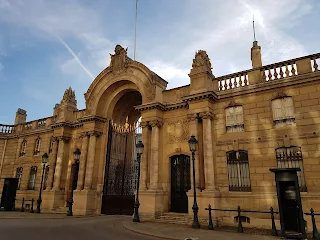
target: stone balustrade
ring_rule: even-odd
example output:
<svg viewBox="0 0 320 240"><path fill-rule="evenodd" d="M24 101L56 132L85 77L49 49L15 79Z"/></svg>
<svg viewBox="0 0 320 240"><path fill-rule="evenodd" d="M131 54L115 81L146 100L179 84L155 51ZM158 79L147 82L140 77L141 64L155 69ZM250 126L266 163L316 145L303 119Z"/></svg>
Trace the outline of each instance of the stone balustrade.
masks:
<svg viewBox="0 0 320 240"><path fill-rule="evenodd" d="M37 120L37 128L45 128L47 123L47 119L41 119Z"/></svg>
<svg viewBox="0 0 320 240"><path fill-rule="evenodd" d="M302 57L281 62L275 63L257 68L247 70L219 77L216 78L218 86L218 91L224 91L247 86L247 85L251 84L259 83L263 82L276 81L302 74L320 71L320 53L316 53L318 54L314 54Z"/></svg>
<svg viewBox="0 0 320 240"><path fill-rule="evenodd" d="M0 124L0 134L10 134L15 133L15 127L14 125L10 125Z"/></svg>

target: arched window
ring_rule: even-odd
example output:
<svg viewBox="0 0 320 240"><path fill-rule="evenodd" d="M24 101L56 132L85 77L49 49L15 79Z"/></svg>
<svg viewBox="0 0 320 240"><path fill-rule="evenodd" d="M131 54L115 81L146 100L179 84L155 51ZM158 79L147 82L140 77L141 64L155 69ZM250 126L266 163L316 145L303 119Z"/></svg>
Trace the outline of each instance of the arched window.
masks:
<svg viewBox="0 0 320 240"><path fill-rule="evenodd" d="M45 190L47 188L48 184L48 180L49 176L50 166L46 166L45 171L44 181L43 190Z"/></svg>
<svg viewBox="0 0 320 240"><path fill-rule="evenodd" d="M251 191L250 175L248 157L248 152L245 150L240 150L236 151L232 150L227 152L227 163L228 167L229 185L229 191Z"/></svg>
<svg viewBox="0 0 320 240"><path fill-rule="evenodd" d="M23 169L24 168L20 167L16 169L16 178L18 179L18 183L17 190L21 189L20 188L21 181Z"/></svg>
<svg viewBox="0 0 320 240"><path fill-rule="evenodd" d="M225 109L226 117L226 132L243 132L244 130L244 124L243 111L243 107L239 105L237 106L230 106Z"/></svg>
<svg viewBox="0 0 320 240"><path fill-rule="evenodd" d="M20 156L24 156L26 153L27 142L28 141L24 140L23 141L21 144L20 152Z"/></svg>
<svg viewBox="0 0 320 240"><path fill-rule="evenodd" d="M306 185L304 173L303 158L301 150L301 147L293 146L289 146L291 147L280 147L276 149L276 153L277 165L278 168L299 168L302 170L297 172L299 185L300 187L300 191L305 192L307 191L307 187Z"/></svg>
<svg viewBox="0 0 320 240"><path fill-rule="evenodd" d="M293 101L292 97L284 95L285 94L279 95L276 98L272 100L272 107L273 117L274 123L276 128L285 127L291 125L295 125L295 117L294 110Z"/></svg>
<svg viewBox="0 0 320 240"><path fill-rule="evenodd" d="M40 153L41 138L39 137L38 137L35 142L34 156L35 155L39 155Z"/></svg>
<svg viewBox="0 0 320 240"><path fill-rule="evenodd" d="M37 168L36 166L32 166L30 170L28 185L27 189L30 190L34 190L35 188L36 178Z"/></svg>

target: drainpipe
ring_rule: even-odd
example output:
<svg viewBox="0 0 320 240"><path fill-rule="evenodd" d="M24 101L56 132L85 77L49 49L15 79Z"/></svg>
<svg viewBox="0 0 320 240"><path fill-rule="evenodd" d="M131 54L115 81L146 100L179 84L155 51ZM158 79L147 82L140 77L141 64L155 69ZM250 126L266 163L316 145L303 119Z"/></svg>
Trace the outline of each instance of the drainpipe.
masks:
<svg viewBox="0 0 320 240"><path fill-rule="evenodd" d="M4 160L6 148L8 139L5 139L5 142L2 154L1 162L0 169L0 179L1 177L3 166Z"/></svg>

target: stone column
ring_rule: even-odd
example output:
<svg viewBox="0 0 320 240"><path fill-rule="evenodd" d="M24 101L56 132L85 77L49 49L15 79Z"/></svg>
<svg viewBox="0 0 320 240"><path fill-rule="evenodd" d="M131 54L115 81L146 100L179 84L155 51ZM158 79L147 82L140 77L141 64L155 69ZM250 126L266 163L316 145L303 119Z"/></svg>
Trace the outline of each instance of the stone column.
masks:
<svg viewBox="0 0 320 240"><path fill-rule="evenodd" d="M85 182L84 189L86 190L90 190L92 186L93 175L94 165L95 156L96 146L96 142L97 138L100 134L100 132L93 131L89 133L90 137L89 141L89 145L87 161L86 165Z"/></svg>
<svg viewBox="0 0 320 240"><path fill-rule="evenodd" d="M191 136L195 136L198 141L201 139L199 139L198 128L198 118L197 114L188 114L187 117L188 117L189 125L189 135ZM195 153L195 166L196 188L200 189L200 166L199 151L199 147ZM190 164L191 174L192 172L193 165L192 162L192 157L190 160ZM191 181L191 189L193 189L193 181Z"/></svg>
<svg viewBox="0 0 320 240"><path fill-rule="evenodd" d="M81 139L82 137L82 142L80 160L80 166L77 185L77 190L82 190L84 187L84 181L86 166L88 152L88 148L89 136L86 132L82 134Z"/></svg>
<svg viewBox="0 0 320 240"><path fill-rule="evenodd" d="M142 128L142 141L144 145L144 150L141 161L141 179L140 190L143 191L147 189L148 170L148 164L149 166L148 160L149 142L148 143L149 134L150 130L149 129L150 125L146 122L141 122L140 125Z"/></svg>
<svg viewBox="0 0 320 240"><path fill-rule="evenodd" d="M205 190L214 190L215 185L214 180L214 170L215 172L214 166L212 138L212 122L213 114L210 112L204 112L199 114L202 119L203 123L203 144L204 160L205 180Z"/></svg>
<svg viewBox="0 0 320 240"><path fill-rule="evenodd" d="M162 125L162 122L158 120L149 121L152 128L151 137L151 164L150 183L150 189L155 190L157 190L159 185L159 139L160 141L159 134L159 129Z"/></svg>
<svg viewBox="0 0 320 240"><path fill-rule="evenodd" d="M56 137L52 137L51 141L53 141L52 152L50 154L49 169L48 182L46 190L47 191L51 190L53 186L54 176L55 168L57 159L58 145L58 139Z"/></svg>
<svg viewBox="0 0 320 240"><path fill-rule="evenodd" d="M64 153L65 145L69 140L70 138L68 137L62 136L58 138L59 142L58 146L58 150L56 163L54 175L53 191L59 191L60 189L61 177L62 169L62 165Z"/></svg>

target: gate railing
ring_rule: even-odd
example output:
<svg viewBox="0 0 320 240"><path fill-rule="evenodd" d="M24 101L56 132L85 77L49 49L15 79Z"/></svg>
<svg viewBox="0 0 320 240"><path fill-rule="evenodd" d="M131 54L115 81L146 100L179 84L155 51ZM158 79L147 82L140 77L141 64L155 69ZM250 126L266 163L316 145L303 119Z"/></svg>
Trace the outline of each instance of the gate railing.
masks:
<svg viewBox="0 0 320 240"><path fill-rule="evenodd" d="M265 211L247 210L241 209L239 205L237 209L225 209L211 208L211 207L210 203L207 209L206 207L205 210L207 210L209 214L209 220L208 229L210 230L214 230L214 225L212 219L212 211L234 212L237 212L237 216L235 218L238 222L237 231L241 233L245 232L244 231L243 228L242 223L246 217L240 214L243 213L255 213L270 214L272 228L271 230L271 234L274 236L278 236L278 233L276 228L274 214L279 214L279 212L273 210L273 207L270 208L270 211Z"/></svg>
<svg viewBox="0 0 320 240"><path fill-rule="evenodd" d="M27 203L31 203L30 210L31 213L35 212L34 211L34 198L33 198L30 200L28 200L23 197L24 198L20 199L14 198L13 203L12 211L15 211L16 209L16 201L21 201L21 206L20 211L23 212L27 209L26 208Z"/></svg>
<svg viewBox="0 0 320 240"><path fill-rule="evenodd" d="M320 240L320 236L318 232L315 220L315 216L320 216L320 213L314 213L314 211L312 207L310 210L310 213L303 213L306 215L310 215L311 217L313 230L312 233L312 239L315 240Z"/></svg>

